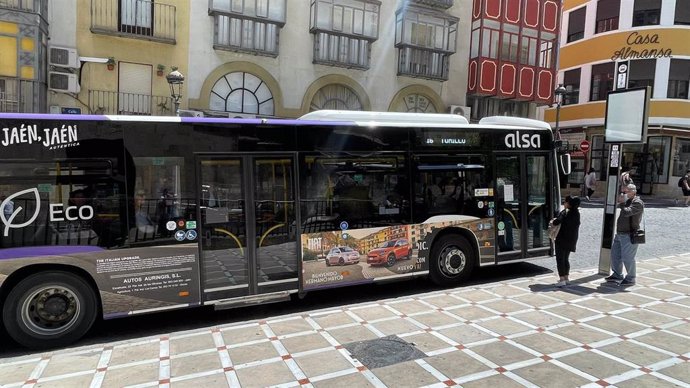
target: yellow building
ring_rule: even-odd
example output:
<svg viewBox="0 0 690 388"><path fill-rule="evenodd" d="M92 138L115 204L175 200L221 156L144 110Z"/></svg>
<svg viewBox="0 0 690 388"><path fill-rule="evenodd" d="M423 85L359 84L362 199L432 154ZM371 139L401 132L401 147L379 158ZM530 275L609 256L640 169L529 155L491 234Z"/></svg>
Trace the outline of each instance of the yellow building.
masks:
<svg viewBox="0 0 690 388"><path fill-rule="evenodd" d="M0 112L44 112L46 105L46 43L48 36L48 0L6 0L0 2Z"/></svg>
<svg viewBox="0 0 690 388"><path fill-rule="evenodd" d="M606 176L608 150L604 142L604 123L607 92L613 90L616 64L628 60L628 88L650 86L652 90L648 134L644 144L624 146L622 167L629 168L641 194L662 197L679 197L681 193L676 181L690 168L690 101L688 97L690 76L690 0L565 0L561 27L558 84L562 84L566 89L559 115L559 127L563 139L568 140L574 155L575 171L568 177L571 190L577 192L584 181L584 172L591 167L595 169L600 180ZM545 110L545 120L555 125L556 109ZM589 152L583 152L578 148L582 140L588 140L591 145ZM603 195L603 182L600 183L599 196Z"/></svg>
<svg viewBox="0 0 690 388"><path fill-rule="evenodd" d="M161 115L173 115L175 109L166 77L175 65L185 75L188 70L189 26L189 1L183 0L149 1L137 0L63 0L50 2L50 20L51 32L48 79L49 96L48 101L50 113ZM62 64L59 58L67 58Z"/></svg>

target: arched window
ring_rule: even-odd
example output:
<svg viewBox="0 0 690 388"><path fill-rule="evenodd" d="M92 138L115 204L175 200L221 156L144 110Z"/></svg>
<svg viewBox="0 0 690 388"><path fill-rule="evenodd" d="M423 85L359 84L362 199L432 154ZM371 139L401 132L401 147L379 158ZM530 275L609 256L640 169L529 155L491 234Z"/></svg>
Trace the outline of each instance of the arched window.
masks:
<svg viewBox="0 0 690 388"><path fill-rule="evenodd" d="M234 72L225 75L218 80L212 88L209 105L211 110L271 116L274 115L274 102L272 93L266 84L259 78L252 74L244 72Z"/></svg>
<svg viewBox="0 0 690 388"><path fill-rule="evenodd" d="M330 84L318 90L312 99L310 106L310 111L323 110L321 109L340 110L362 110L362 103L357 95L353 90L346 86L341 84Z"/></svg>
<svg viewBox="0 0 690 388"><path fill-rule="evenodd" d="M399 102L395 108L395 111L400 112L423 113L438 113L436 108L429 98L423 95L414 93L405 96L403 100Z"/></svg>

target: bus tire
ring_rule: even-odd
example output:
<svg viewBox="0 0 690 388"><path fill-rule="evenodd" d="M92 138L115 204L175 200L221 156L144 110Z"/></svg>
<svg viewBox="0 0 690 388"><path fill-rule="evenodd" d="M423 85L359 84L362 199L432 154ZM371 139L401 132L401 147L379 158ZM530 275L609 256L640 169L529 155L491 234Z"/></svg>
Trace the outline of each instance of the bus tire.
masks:
<svg viewBox="0 0 690 388"><path fill-rule="evenodd" d="M52 271L33 274L20 281L9 293L3 306L2 316L5 327L10 337L23 346L34 349L50 348L64 346L74 342L86 334L95 321L98 311L98 301L93 289L83 278L68 272L60 271Z"/></svg>
<svg viewBox="0 0 690 388"><path fill-rule="evenodd" d="M476 259L470 244L466 239L457 235L450 234L442 236L433 244L430 264L430 278L432 282L440 286L447 286L454 285L468 278L475 266Z"/></svg>

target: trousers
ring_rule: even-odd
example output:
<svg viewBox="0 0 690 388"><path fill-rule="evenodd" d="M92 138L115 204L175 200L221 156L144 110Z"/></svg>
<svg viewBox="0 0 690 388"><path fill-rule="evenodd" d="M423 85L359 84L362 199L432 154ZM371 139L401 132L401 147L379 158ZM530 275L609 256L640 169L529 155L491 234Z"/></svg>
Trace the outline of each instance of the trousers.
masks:
<svg viewBox="0 0 690 388"><path fill-rule="evenodd" d="M616 278L624 279L634 283L636 276L636 263L635 258L638 247L638 245L632 243L629 234L623 234L617 233L614 238L611 250L611 266L613 274ZM625 279L623 276L623 267L625 267L626 274Z"/></svg>

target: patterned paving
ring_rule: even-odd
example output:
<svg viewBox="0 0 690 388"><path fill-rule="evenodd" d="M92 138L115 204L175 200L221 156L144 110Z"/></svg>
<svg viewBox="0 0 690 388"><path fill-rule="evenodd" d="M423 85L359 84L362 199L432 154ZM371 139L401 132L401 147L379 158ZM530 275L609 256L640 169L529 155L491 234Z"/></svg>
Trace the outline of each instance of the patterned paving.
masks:
<svg viewBox="0 0 690 388"><path fill-rule="evenodd" d="M14 358L0 359L0 386L5 387L192 387L243 387L266 386L292 387L413 386L514 387L525 386L552 387L580 386L593 387L690 387L690 258L689 254L638 262L638 284L625 289L602 286L602 279L591 271L575 274L576 283L567 289L553 288L554 275L542 276L447 290L420 295L280 317L127 341ZM395 335L415 346L425 357L369 370L343 346L352 342L386 337Z"/></svg>

